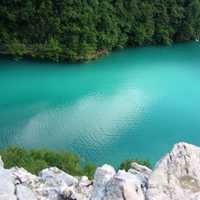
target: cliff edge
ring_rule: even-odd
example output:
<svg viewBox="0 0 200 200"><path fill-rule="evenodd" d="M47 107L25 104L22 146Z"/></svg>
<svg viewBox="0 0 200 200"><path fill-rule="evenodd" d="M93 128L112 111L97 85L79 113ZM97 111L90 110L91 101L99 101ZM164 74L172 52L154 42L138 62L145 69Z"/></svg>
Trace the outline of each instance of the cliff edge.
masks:
<svg viewBox="0 0 200 200"><path fill-rule="evenodd" d="M190 144L184 143L179 143L174 146L171 152L164 156L156 165L153 171L147 167L134 163L131 164L131 168L127 172L123 170L116 171L112 166L106 164L96 170L93 181L90 181L86 176L80 177L74 177L62 171L55 167L48 168L41 171L38 176L33 175L22 168L15 167L10 169L5 169L2 160L0 160L0 200L200 200L200 148Z"/></svg>

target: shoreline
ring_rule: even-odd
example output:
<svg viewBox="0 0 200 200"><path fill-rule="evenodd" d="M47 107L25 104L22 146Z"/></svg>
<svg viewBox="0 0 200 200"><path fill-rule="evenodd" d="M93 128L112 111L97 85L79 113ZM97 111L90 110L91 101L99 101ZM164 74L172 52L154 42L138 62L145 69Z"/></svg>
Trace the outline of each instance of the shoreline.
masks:
<svg viewBox="0 0 200 200"><path fill-rule="evenodd" d="M6 57L10 58L17 61L25 59L27 59L31 61L37 61L50 63L65 64L83 64L97 60L106 56L112 53L119 51L123 51L129 49L136 49L150 47L169 47L175 45L190 43L199 43L199 41L193 40L189 40L191 41L187 41L173 42L173 43L168 45L162 44L149 44L141 46L130 47L126 47L118 49L109 50L107 49L103 49L96 52L87 56L87 59L85 59L81 57L76 57L78 58L74 61L67 60L66 58L64 59L63 60L64 56L63 54L58 55L63 58L58 61L53 60L45 57L46 54L41 54L41 57L33 56L32 56L30 52L21 56L13 55L7 51L0 51L0 58L5 56Z"/></svg>

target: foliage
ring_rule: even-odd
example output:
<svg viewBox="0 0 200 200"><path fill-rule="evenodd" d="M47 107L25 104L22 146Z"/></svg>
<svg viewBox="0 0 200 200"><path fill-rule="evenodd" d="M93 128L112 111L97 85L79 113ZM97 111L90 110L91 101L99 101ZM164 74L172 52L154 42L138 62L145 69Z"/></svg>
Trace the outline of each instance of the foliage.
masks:
<svg viewBox="0 0 200 200"><path fill-rule="evenodd" d="M48 167L55 166L69 174L76 176L86 175L90 178L92 178L95 170L96 168L94 165L90 164L83 166L81 165L81 161L79 157L74 154L67 152L60 152L42 149L36 150L28 150L23 148L15 147L11 147L0 151L0 153L4 162L4 164L6 168L10 168L14 166L22 167L32 173L37 174L43 169Z"/></svg>
<svg viewBox="0 0 200 200"><path fill-rule="evenodd" d="M73 62L89 60L102 55L98 52L107 52L119 48L141 46L149 44L171 44L172 42L187 41L200 37L200 0L100 0L45 0L41 1L37 0L0 0L0 52L7 53L17 57L26 56L49 59L55 61L67 60Z"/></svg>
<svg viewBox="0 0 200 200"><path fill-rule="evenodd" d="M87 164L83 166L79 157L76 155L72 153L63 151L55 151L44 149L39 149L35 150L31 149L30 150L18 147L10 147L0 151L0 154L4 163L5 168L9 168L14 167L16 166L25 168L28 171L34 174L38 174L41 170L50 167L57 167L65 172L74 176L81 176L85 175L92 179L94 175L95 169L96 171L96 166L90 163ZM132 162L136 162L139 164L146 166L150 168L152 167L150 162L147 160L133 159L131 160L126 160L122 162L119 168L127 171L131 168L131 164Z"/></svg>
<svg viewBox="0 0 200 200"><path fill-rule="evenodd" d="M131 168L131 163L135 162L139 164L147 167L151 169L152 168L151 164L148 160L144 160L134 159L132 160L126 160L121 163L120 168L121 169L123 169L127 171Z"/></svg>
<svg viewBox="0 0 200 200"><path fill-rule="evenodd" d="M26 54L27 53L27 49L25 45L26 44L21 43L19 40L15 39L14 39L10 41L6 44L7 50L10 55L17 56L19 58Z"/></svg>

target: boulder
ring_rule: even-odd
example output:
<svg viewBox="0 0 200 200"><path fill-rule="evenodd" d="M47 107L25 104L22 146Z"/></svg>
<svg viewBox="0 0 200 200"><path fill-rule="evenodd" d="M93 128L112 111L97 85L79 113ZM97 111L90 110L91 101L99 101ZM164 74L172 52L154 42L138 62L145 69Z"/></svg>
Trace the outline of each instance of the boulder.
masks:
<svg viewBox="0 0 200 200"><path fill-rule="evenodd" d="M139 177L138 176L124 171L125 170L120 170L109 182L106 186L106 188L104 196L102 200L144 200L145 198L142 185L141 186L141 181Z"/></svg>
<svg viewBox="0 0 200 200"><path fill-rule="evenodd" d="M177 143L174 147L170 153L169 153L158 162L153 172L148 168L135 163L131 163L131 169L127 172L123 170L119 170L117 173L113 167L109 165L104 165L96 170L93 181L90 181L86 176L80 177L74 177L55 167L45 169L40 172L39 176L33 175L22 168L14 167L10 169L4 169L0 158L0 200L200 200L200 148L186 143Z"/></svg>
<svg viewBox="0 0 200 200"><path fill-rule="evenodd" d="M9 170L9 171L11 174L13 178L14 183L15 185L25 183L27 185L31 185L29 186L35 187L35 184L36 186L38 182L39 183L41 179L35 175L32 174L27 171L24 168L14 167L10 169Z"/></svg>
<svg viewBox="0 0 200 200"><path fill-rule="evenodd" d="M76 193L78 193L82 195L82 199L84 195L85 200L86 199L91 199L91 196L93 188L93 182L88 179L88 177L84 176L82 177L81 177L79 181L77 186L76 187Z"/></svg>
<svg viewBox="0 0 200 200"><path fill-rule="evenodd" d="M22 168L14 167L9 170L11 173L14 180L13 180L16 186L16 190L17 188L19 191L20 197L23 198L28 192L32 191L32 198L34 196L37 198L35 199L44 200L60 200L60 194L61 186L59 185L55 185L57 186L53 187L46 182L42 178L32 174L28 172L24 169Z"/></svg>
<svg viewBox="0 0 200 200"><path fill-rule="evenodd" d="M146 175L144 176L149 177L151 175L152 171L152 170L145 166L139 164L135 162L132 162L131 165L131 169L135 170L136 171L141 174Z"/></svg>
<svg viewBox="0 0 200 200"><path fill-rule="evenodd" d="M16 192L17 200L37 200L35 193L30 189L27 187L21 184L19 185L17 185L16 188Z"/></svg>
<svg viewBox="0 0 200 200"><path fill-rule="evenodd" d="M43 194L43 195L47 196L49 200L65 199L70 200L88 200L91 198L92 188L93 190L92 183L87 177L76 178L62 171L55 167L50 167L52 168L45 169L41 171L39 175L41 178L45 185L42 190Z"/></svg>
<svg viewBox="0 0 200 200"><path fill-rule="evenodd" d="M131 170L130 168L128 172L136 176L140 181L140 183L144 193L147 191L148 187L148 181L150 174L151 176L152 170L145 166L143 166L135 162L134 161L131 165Z"/></svg>
<svg viewBox="0 0 200 200"><path fill-rule="evenodd" d="M54 186L61 185L71 186L78 183L78 179L64 172L56 167L50 167L52 168L48 168L43 170L39 173L39 175L42 179L43 180L50 185Z"/></svg>
<svg viewBox="0 0 200 200"><path fill-rule="evenodd" d="M15 194L15 184L14 186L12 176L9 170L4 169L0 169L0 200L17 200Z"/></svg>
<svg viewBox="0 0 200 200"><path fill-rule="evenodd" d="M95 173L94 178L93 185L92 200L102 200L103 196L104 198L106 186L109 181L113 178L116 173L114 168L111 166L106 164L101 167L98 167Z"/></svg>
<svg viewBox="0 0 200 200"><path fill-rule="evenodd" d="M70 187L65 188L65 190L61 193L64 195L62 195L64 199L82 200L90 200L93 188L92 181L89 180L88 177L84 176L79 179L78 184L76 184Z"/></svg>
<svg viewBox="0 0 200 200"><path fill-rule="evenodd" d="M155 168L155 169L149 179L149 188L147 192L147 199L150 200L199 200L200 198L200 148L189 144L183 143L177 143L174 147L171 153L169 153L162 159L158 163Z"/></svg>

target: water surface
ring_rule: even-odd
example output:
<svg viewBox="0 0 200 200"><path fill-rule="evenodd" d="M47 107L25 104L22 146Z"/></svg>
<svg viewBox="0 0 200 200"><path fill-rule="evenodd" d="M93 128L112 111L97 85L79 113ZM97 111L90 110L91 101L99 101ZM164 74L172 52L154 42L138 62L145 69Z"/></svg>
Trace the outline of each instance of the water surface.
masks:
<svg viewBox="0 0 200 200"><path fill-rule="evenodd" d="M107 162L117 166L122 160L134 157L148 159L154 163L178 141L184 141L200 145L200 43L188 43L167 47L152 47L126 50L113 53L99 60L85 64L64 64L44 63L29 61L15 61L4 58L0 58L0 147L5 147L11 145L18 145L30 148L38 147L56 149L66 149L77 153L87 160L100 164Z"/></svg>

